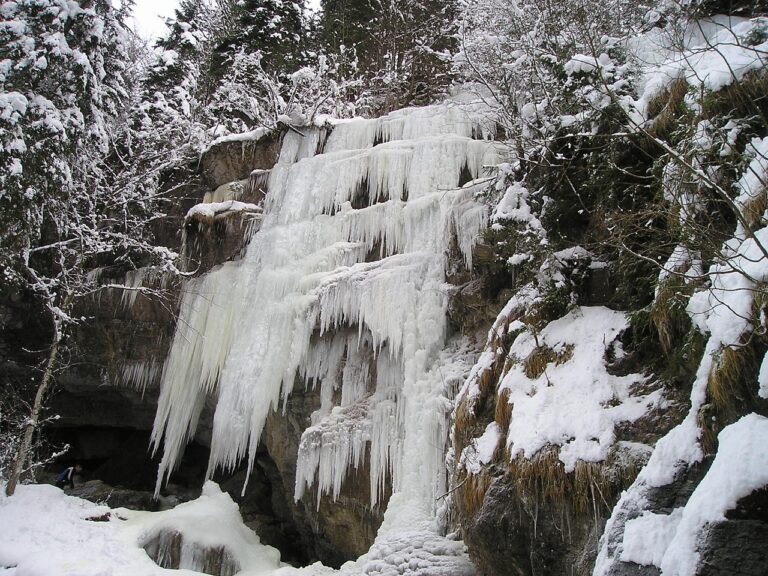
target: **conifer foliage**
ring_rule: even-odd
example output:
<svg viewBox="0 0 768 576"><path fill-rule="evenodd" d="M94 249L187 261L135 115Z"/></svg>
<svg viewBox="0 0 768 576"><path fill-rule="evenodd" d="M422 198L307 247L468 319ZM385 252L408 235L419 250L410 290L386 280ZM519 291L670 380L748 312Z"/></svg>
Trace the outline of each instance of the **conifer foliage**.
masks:
<svg viewBox="0 0 768 576"><path fill-rule="evenodd" d="M324 0L320 22L320 38L325 50L331 53L354 54L351 58L359 74L365 78L368 91L362 95L368 102L368 107L374 112L393 109L404 105L427 102L449 84L452 57L457 47L457 21L459 12L457 0Z"/></svg>
<svg viewBox="0 0 768 576"><path fill-rule="evenodd" d="M295 0L244 0L233 5L232 14L237 24L232 33L226 36L216 48L217 59L216 63L226 66L232 64L236 55L240 52L253 54L257 52L261 54L261 64L264 69L278 75L294 71L303 64L306 58L306 23L304 2Z"/></svg>
<svg viewBox="0 0 768 576"><path fill-rule="evenodd" d="M109 0L80 3L62 0L17 0L0 4L0 219L0 266L4 290L31 295L46 313L50 326L51 343L42 365L36 393L6 490L11 494L26 465L31 442L68 332L77 321L72 314L77 299L100 289L93 271L106 262L126 268L149 263L171 266L172 253L151 245L148 226L157 215L155 201L133 171L131 158L133 133L125 119L134 89L128 67L129 36L121 21L124 14L114 11Z"/></svg>

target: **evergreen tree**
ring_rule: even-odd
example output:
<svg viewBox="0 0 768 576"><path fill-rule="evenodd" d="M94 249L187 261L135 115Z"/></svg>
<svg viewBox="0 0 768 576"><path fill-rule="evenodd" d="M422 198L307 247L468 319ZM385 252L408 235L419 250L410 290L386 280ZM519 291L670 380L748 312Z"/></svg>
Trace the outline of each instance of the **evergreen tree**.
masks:
<svg viewBox="0 0 768 576"><path fill-rule="evenodd" d="M376 22L377 37L382 38L380 45L381 70L392 101L389 107L396 107L406 104L423 104L434 96L449 83L452 55L457 46L456 30L459 9L456 0L374 0L379 6L379 17Z"/></svg>
<svg viewBox="0 0 768 576"><path fill-rule="evenodd" d="M213 72L223 73L235 60L235 55L239 52L250 54L259 53L261 66L270 74L281 75L294 71L306 62L306 41L308 26L305 16L305 0L240 0L232 5L232 16L238 24L218 45L213 60Z"/></svg>
<svg viewBox="0 0 768 576"><path fill-rule="evenodd" d="M321 5L322 9L319 25L319 40L326 52L339 54L354 51L359 59L362 68L366 68L375 60L372 39L372 24L376 17L376 13L371 0L323 0Z"/></svg>
<svg viewBox="0 0 768 576"><path fill-rule="evenodd" d="M0 261L6 281L24 282L29 272L29 250L46 236L53 240L63 235L59 227L78 224L57 218L70 212L61 208L79 202L89 173L94 168L86 158L86 150L104 154L108 147L107 118L115 115L125 94L122 30L107 0L94 1L87 9L74 2L58 2L53 0L21 1L3 3L0 33L0 184L0 219L4 226L0 240Z"/></svg>
<svg viewBox="0 0 768 576"><path fill-rule="evenodd" d="M207 92L211 91L210 80L203 72L208 66L211 51L210 44L210 31L213 14L212 6L206 2L182 0L176 11L174 19L168 21L169 33L156 42L156 58L149 68L144 83L148 111L158 116L175 115L174 110L188 118L199 113L199 109L207 99Z"/></svg>
<svg viewBox="0 0 768 576"><path fill-rule="evenodd" d="M406 104L424 103L433 97L450 82L451 57L457 46L456 34L458 13L458 0L324 0L320 23L320 39L327 52L339 54L354 49L358 70L367 79L369 106L376 112L390 110Z"/></svg>
<svg viewBox="0 0 768 576"><path fill-rule="evenodd" d="M0 266L4 290L33 296L49 319L51 340L35 395L6 489L12 495L26 462L67 333L76 320L71 314L76 300L101 288L90 271L106 262L118 262L124 266L151 261L169 265L172 254L149 244L149 222L157 216L153 198L144 196L145 188L121 177L128 162L122 156L130 131L121 121L130 102L131 87L127 75L127 31L108 0L78 2L59 0L16 0L0 4L0 240Z"/></svg>

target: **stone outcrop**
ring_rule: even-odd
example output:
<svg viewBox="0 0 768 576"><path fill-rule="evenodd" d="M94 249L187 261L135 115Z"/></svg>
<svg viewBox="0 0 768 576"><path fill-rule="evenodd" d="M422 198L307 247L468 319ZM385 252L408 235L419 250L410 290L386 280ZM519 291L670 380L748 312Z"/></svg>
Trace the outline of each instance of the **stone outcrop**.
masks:
<svg viewBox="0 0 768 576"><path fill-rule="evenodd" d="M197 496L205 473L211 429L211 409L204 409L195 439L159 501L152 498L157 461L148 451L149 433L154 421L161 367L173 335L175 302L179 286L171 284L164 303L139 295L128 303L120 293L108 291L81 306L83 321L72 340L73 365L59 377L57 393L51 398L51 411L61 415L50 438L74 446L66 459L84 461L90 480L72 493L117 507L157 510ZM475 477L454 470L454 520L481 575L591 575L600 536L622 489L629 486L643 461L621 461L579 471L587 475L579 481L550 458L524 469L512 465L505 450L499 449L491 464ZM214 477L239 505L245 523L259 535L262 542L281 549L283 560L300 566L318 560L335 567L368 551L383 519L390 487L378 507L371 509L367 462L348 474L338 499L320 498L311 489L298 502L293 499L300 438L320 404L319 391L297 382L283 412L270 415L247 488L243 494L244 469ZM241 202L260 204L265 198L253 169L269 170L279 154L280 139L277 133L259 141L227 141L205 152L193 182L181 187L167 221L157 235L162 244L181 251L183 228L186 256L199 274L226 260L239 257L254 223L245 217L231 215L211 222L185 221L184 214L208 194L235 194ZM710 527L702 544L702 576L713 576L731 571L749 576L763 575L768 557L768 507L765 488L739 503L725 521ZM485 332L512 291L503 280L481 270L483 259L493 259L492 249L480 243L475 251L480 273L473 275L458 262L447 278L451 295L449 315L451 329L473 338ZM35 324L32 306L24 295L7 295L0 306L3 331L0 346L6 378L24 378L36 343L45 339L46 327ZM478 437L491 421L503 422L505 417L494 382L486 382L472 417L457 421L458 454L463 447L461 439ZM684 412L674 409L617 429L617 440L651 444L680 421ZM662 514L684 504L705 471L707 464L654 494L652 510ZM592 267L577 291L580 302L593 305L610 303L613 288L609 268ZM645 348L634 346L632 334L624 338L626 356L611 369L627 372L658 368ZM147 551L164 566L178 568L179 534L168 533L147 544ZM685 406L691 374L682 369L666 393L673 405ZM611 576L657 576L658 568L619 562ZM229 574L234 570L222 549L209 551L211 574ZM503 369L504 357L494 369L497 377Z"/></svg>
<svg viewBox="0 0 768 576"><path fill-rule="evenodd" d="M479 509L464 526L464 539L480 572L487 575L499 574L522 576L537 574L589 574L604 520L605 511L601 509L597 517L590 513L575 512L566 501L537 501L537 494L521 493L515 486L515 477L510 473L494 479L486 491Z"/></svg>
<svg viewBox="0 0 768 576"><path fill-rule="evenodd" d="M350 473L345 482L338 500L323 497L318 505L314 491L308 492L299 502L294 502L294 488L296 476L296 464L301 434L310 424L309 416L320 406L319 390L306 390L303 383L297 383L294 392L288 400L284 414L271 414L267 421L263 438L266 449L275 466L272 484L283 488L275 491L284 501L275 503L276 508L282 509L290 514L310 557L322 560L325 564L337 566L360 555L368 550L383 519L383 506L371 510L368 472L366 467Z"/></svg>
<svg viewBox="0 0 768 576"><path fill-rule="evenodd" d="M165 496L155 499L151 491L134 490L112 486L100 480L90 480L81 485L77 485L73 490L67 490L68 495L76 496L97 503L106 505L112 508L125 508L135 510L142 510L155 511L171 509L181 501L177 496Z"/></svg>
<svg viewBox="0 0 768 576"><path fill-rule="evenodd" d="M211 190L227 183L247 178L254 169L270 169L276 162L279 154L281 142L281 134L279 130L257 139L225 140L212 146L203 153L200 162L200 170L203 175L208 186Z"/></svg>
<svg viewBox="0 0 768 576"><path fill-rule="evenodd" d="M161 532L144 545L145 550L155 563L164 568L171 569L188 569L215 576L232 576L240 571L240 566L236 559L223 547L204 547L196 545L190 546L184 542L183 535L178 532L168 530Z"/></svg>

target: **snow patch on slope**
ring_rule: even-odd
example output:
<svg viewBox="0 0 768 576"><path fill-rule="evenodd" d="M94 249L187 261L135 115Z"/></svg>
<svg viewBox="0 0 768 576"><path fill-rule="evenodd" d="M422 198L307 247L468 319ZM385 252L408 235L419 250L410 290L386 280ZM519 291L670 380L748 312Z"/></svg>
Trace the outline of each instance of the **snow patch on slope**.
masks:
<svg viewBox="0 0 768 576"><path fill-rule="evenodd" d="M739 500L756 490L768 485L768 418L751 413L724 429L719 435L718 451L708 472L696 488L685 506L674 510L670 515L647 513L626 522L621 559L647 565L654 565L660 568L663 575L692 576L696 573L699 562L698 545L705 534L706 528L726 519L725 513L734 508Z"/></svg>
<svg viewBox="0 0 768 576"><path fill-rule="evenodd" d="M542 374L534 378L527 377L522 361L513 365L500 384L498 391L509 390L509 403L513 405L511 421L507 436L507 443L512 459L519 455L529 458L546 446L560 446L559 457L567 471L572 471L578 461L595 462L604 460L615 440L615 427L617 423L637 420L663 401L660 389L643 395L633 393L633 387L646 381L644 375L613 376L606 369L606 359L620 334L628 325L626 314L602 307L580 307L548 325L537 335L527 330L517 336L508 354L521 361L545 347L563 356L563 361L549 361Z"/></svg>
<svg viewBox="0 0 768 576"><path fill-rule="evenodd" d="M107 507L69 496L59 489L49 485L20 485L13 497L0 496L0 524L3 528L0 544L0 566L10 567L10 574L33 576L126 576L195 575L200 573L192 570L165 570L156 565L143 550L142 545L163 529L180 533L189 546L210 547L223 546L242 568L242 575L270 574L281 566L278 550L260 544L258 537L242 523L236 504L213 483L208 483L200 498L164 512L140 512L123 509L112 511Z"/></svg>

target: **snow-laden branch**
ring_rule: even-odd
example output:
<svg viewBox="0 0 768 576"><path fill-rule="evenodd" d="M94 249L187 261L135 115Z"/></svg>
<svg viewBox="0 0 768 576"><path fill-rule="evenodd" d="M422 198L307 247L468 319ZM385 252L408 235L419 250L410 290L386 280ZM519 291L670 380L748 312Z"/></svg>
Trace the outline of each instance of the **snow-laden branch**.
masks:
<svg viewBox="0 0 768 576"><path fill-rule="evenodd" d="M242 202L234 200L223 201L225 202L203 203L197 204L190 209L185 216L185 222L194 221L204 222L210 224L217 218L229 217L238 214L250 214L256 217L261 215L262 208L255 204Z"/></svg>

